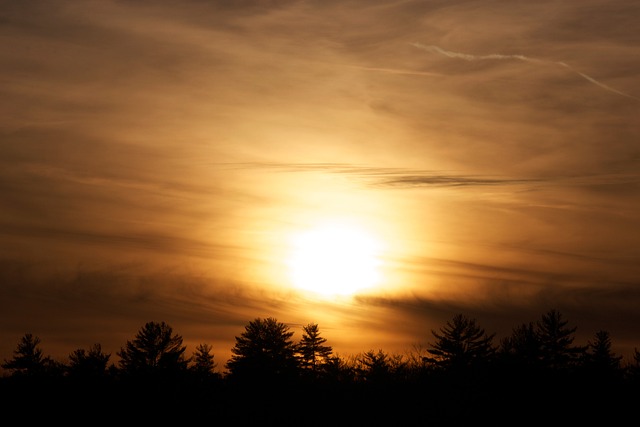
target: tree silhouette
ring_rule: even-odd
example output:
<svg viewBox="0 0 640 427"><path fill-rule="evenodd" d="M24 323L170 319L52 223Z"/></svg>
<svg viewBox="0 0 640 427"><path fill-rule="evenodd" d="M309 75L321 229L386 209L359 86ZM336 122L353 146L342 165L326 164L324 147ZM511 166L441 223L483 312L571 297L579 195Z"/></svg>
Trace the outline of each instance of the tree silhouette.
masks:
<svg viewBox="0 0 640 427"><path fill-rule="evenodd" d="M77 377L92 378L105 376L107 369L107 365L111 355L103 353L100 344L95 343L88 351L82 348L73 351L69 356L70 362L68 368L69 375Z"/></svg>
<svg viewBox="0 0 640 427"><path fill-rule="evenodd" d="M31 377L35 376L63 374L63 365L56 363L50 356L45 356L40 346L41 341L39 337L27 332L21 339L13 353L13 358L4 362L1 366L5 369L12 371L12 375L19 376L27 376Z"/></svg>
<svg viewBox="0 0 640 427"><path fill-rule="evenodd" d="M370 350L363 353L357 357L358 366L357 371L359 377L363 380L372 383L384 383L389 381L393 373L392 366L392 362L390 356L381 349L377 350L379 351Z"/></svg>
<svg viewBox="0 0 640 427"><path fill-rule="evenodd" d="M334 355L327 359L327 364L323 365L323 370L325 374L323 378L331 380L337 383L341 383L346 384L355 381L357 374L355 356L352 361L348 358Z"/></svg>
<svg viewBox="0 0 640 427"><path fill-rule="evenodd" d="M191 359L191 364L189 367L190 370L196 374L204 376L210 376L214 374L214 371L217 365L214 361L214 356L211 352L213 348L209 345L205 343L198 345Z"/></svg>
<svg viewBox="0 0 640 427"><path fill-rule="evenodd" d="M120 369L113 364L107 368L110 357L98 344L71 352L68 367L43 355L38 337L25 333L11 359L1 365L13 374L0 377L0 400L9 408L26 403L34 407L58 408L71 402L90 411L100 411L108 406L114 421L133 413L136 418L147 422L166 421L168 407L173 414L198 420L213 413L226 424L247 425L306 425L327 424L322 416L308 422L310 408L330 408L327 416L339 416L350 425L408 424L427 412L435 423L459 423L477 421L489 405L500 402L500 416L507 418L526 413L529 420L539 423L563 413L573 421L591 420L595 417L612 420L613 413L633 417L640 390L640 353L636 348L631 361L622 366L622 357L615 354L609 332L600 329L586 347L575 346L572 341L576 328L569 327L558 311L550 309L539 321L521 324L494 349L492 342L494 334L488 334L473 320L459 313L437 331L431 330L436 342L418 348L408 359L379 350L344 357L333 354L314 322L303 327L303 338L295 345L289 327L272 318L252 320L237 338L228 364L229 375L216 374L211 345L199 344L190 359L185 358L182 340L166 323L149 322L120 350ZM588 411L568 411L568 397ZM304 381L289 381L319 368L322 375L307 375ZM289 406L283 411L283 400Z"/></svg>
<svg viewBox="0 0 640 427"><path fill-rule="evenodd" d="M584 364L586 369L590 370L592 375L599 379L616 379L622 374L621 367L622 356L615 355L611 349L612 345L611 339L608 331L600 330L596 332L594 341L589 341L587 347Z"/></svg>
<svg viewBox="0 0 640 427"><path fill-rule="evenodd" d="M440 333L433 330L431 331L436 340L426 351L435 357L425 357L426 361L434 364L438 367L450 369L458 369L470 367L487 361L496 353L492 342L495 334L487 334L483 328L479 327L475 319L471 319L462 314L457 314L440 329Z"/></svg>
<svg viewBox="0 0 640 427"><path fill-rule="evenodd" d="M542 356L542 347L541 342L533 322L524 323L512 330L511 336L504 338L501 342L498 352L503 362L527 371L539 367Z"/></svg>
<svg viewBox="0 0 640 427"><path fill-rule="evenodd" d="M333 351L332 347L325 345L327 339L320 336L318 324L310 323L303 327L303 335L296 349L299 356L300 366L303 370L311 372L316 377L326 365L330 359Z"/></svg>
<svg viewBox="0 0 640 427"><path fill-rule="evenodd" d="M133 341L127 341L125 346L117 354L121 358L119 365L122 371L127 374L140 375L153 375L177 373L186 369L188 362L184 355L186 348L183 344L183 339L179 334L174 335L171 327L164 322L151 322L145 324L136 335Z"/></svg>
<svg viewBox="0 0 640 427"><path fill-rule="evenodd" d="M258 381L291 379L297 374L298 362L295 355L296 347L291 338L293 333L288 326L279 322L274 318L270 317L265 319L257 318L245 325L245 331L239 336L235 337L236 343L231 350L232 354L226 365L231 377L237 379Z"/></svg>
<svg viewBox="0 0 640 427"><path fill-rule="evenodd" d="M640 385L640 351L636 348L635 348L632 356L632 360L628 362L625 368L625 375L632 385L636 386Z"/></svg>
<svg viewBox="0 0 640 427"><path fill-rule="evenodd" d="M563 319L561 313L557 310L551 308L537 323L537 334L541 347L541 359L545 367L552 369L566 369L575 366L587 347L575 346L573 344L575 331L578 327L568 327L568 321Z"/></svg>

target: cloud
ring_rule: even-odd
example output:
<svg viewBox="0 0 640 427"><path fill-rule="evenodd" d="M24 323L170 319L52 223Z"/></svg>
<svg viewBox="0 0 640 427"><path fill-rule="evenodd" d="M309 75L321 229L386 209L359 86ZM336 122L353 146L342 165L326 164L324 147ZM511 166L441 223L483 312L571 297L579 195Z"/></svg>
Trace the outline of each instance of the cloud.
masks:
<svg viewBox="0 0 640 427"><path fill-rule="evenodd" d="M357 69L365 71L371 71L389 74L404 75L416 76L435 77L444 77L444 74L432 72L411 70L405 69L388 68L376 67L371 67L351 65L345 65L345 67Z"/></svg>
<svg viewBox="0 0 640 427"><path fill-rule="evenodd" d="M424 324L441 325L458 312L478 319L488 332L496 332L499 339L511 333L511 329L523 323L538 320L542 314L553 308L560 310L572 325L578 326L576 342L583 343L592 338L596 330L603 329L613 333L617 351L630 355L632 348L637 345L635 326L640 320L640 316L636 308L640 302L640 290L637 279L631 278L625 281L617 281L612 277L592 275L579 272L557 272L549 270L521 267L509 267L488 263L473 263L455 260L423 257L415 260L423 269L439 278L437 286L430 290L416 287L412 292L382 295L359 296L358 300L362 305L382 308L395 312L396 324L407 323L407 336L419 337ZM604 260L584 260L585 263L607 264ZM432 338L430 334L423 332L425 342ZM576 256L565 253L564 258Z"/></svg>
<svg viewBox="0 0 640 427"><path fill-rule="evenodd" d="M518 178L495 176L476 176L460 175L444 171L426 171L398 168L392 168L365 166L337 163L244 163L240 164L227 164L226 167L253 168L269 169L290 172L326 172L366 179L368 184L380 187L398 188L433 187L464 187L510 185L533 183L543 181L535 178Z"/></svg>
<svg viewBox="0 0 640 427"><path fill-rule="evenodd" d="M112 263L105 266L77 265L75 269L64 271L56 269L43 274L40 263L0 259L0 322L3 326L0 355L9 355L22 334L30 332L41 337L46 352L62 359L75 348L86 347L97 341L113 354L112 360L116 361L115 352L148 321L166 321L191 344L189 351L193 351L195 344L204 342L213 343L215 355L219 362L225 361L233 344L234 336L239 334L247 322L257 316L274 316L281 320L298 319L302 323L310 320L297 299L285 294L266 290L215 272L208 274L184 264L178 266L144 262Z"/></svg>
<svg viewBox="0 0 640 427"><path fill-rule="evenodd" d="M244 163L232 163L214 164L223 169L259 169L289 173L306 173L317 172L341 175L366 185L379 188L398 189L413 188L417 189L442 188L465 188L511 186L525 186L529 189L558 188L584 189L586 191L600 193L604 196L612 192L618 196L637 194L637 186L640 182L640 177L637 173L625 172L588 173L568 172L538 176L476 175L461 174L445 170L424 170L396 167L384 167L342 163L297 163L275 162L248 162ZM563 207L554 201L556 207ZM534 199L528 202L535 204Z"/></svg>
<svg viewBox="0 0 640 427"><path fill-rule="evenodd" d="M636 97L613 88L601 82L590 76L576 70L565 62L559 61L554 61L542 60L521 55L512 55L496 54L478 55L449 51L434 45L426 45L416 42L410 44L415 47L429 52L441 54L450 58L462 59L466 61L502 60L509 60L513 59L536 64L553 64L561 66L580 76L586 80L610 92L638 101L640 101L640 98Z"/></svg>

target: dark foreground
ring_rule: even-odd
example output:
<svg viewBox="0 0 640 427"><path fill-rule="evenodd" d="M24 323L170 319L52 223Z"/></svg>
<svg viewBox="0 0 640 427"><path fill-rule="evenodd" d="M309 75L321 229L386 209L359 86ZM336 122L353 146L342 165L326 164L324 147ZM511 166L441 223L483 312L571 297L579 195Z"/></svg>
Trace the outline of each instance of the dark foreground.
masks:
<svg viewBox="0 0 640 427"><path fill-rule="evenodd" d="M2 378L0 382L2 411L6 419L13 419L15 423L29 425L62 422L67 425L116 424L166 425L199 422L215 425L256 426L414 426L483 424L498 425L574 425L587 422L626 423L637 419L640 393L637 384L610 382L606 383L559 380L525 380L514 378L500 378L478 382L447 378L406 383L354 384L290 382L286 384L270 383L237 384L219 379L204 383L172 383L153 381L54 381Z"/></svg>

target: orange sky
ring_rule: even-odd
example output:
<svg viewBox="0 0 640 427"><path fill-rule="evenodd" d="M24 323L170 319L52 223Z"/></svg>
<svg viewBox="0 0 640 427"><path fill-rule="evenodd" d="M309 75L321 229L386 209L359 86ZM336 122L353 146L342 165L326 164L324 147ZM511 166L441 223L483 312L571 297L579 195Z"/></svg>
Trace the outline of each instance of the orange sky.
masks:
<svg viewBox="0 0 640 427"><path fill-rule="evenodd" d="M71 351L97 342L114 355L148 320L167 321L185 340L191 353L199 342L211 343L219 366L224 364L236 337L254 317L273 317L292 326L300 339L300 325L315 321L339 355L379 349L400 354L432 339L431 332L459 312L475 317L486 330L503 336L523 322L536 321L549 309L558 308L577 330L578 342L584 345L600 328L610 332L616 350L626 355L640 345L640 34L637 30L640 8L636 1L391 1L61 1L4 2L0 23L0 303L0 360L8 359L25 332L40 336L44 352L63 360ZM287 264L291 238L329 220L357 224L384 244L380 256L382 281L372 289L344 298L317 298L299 291L289 280Z"/></svg>

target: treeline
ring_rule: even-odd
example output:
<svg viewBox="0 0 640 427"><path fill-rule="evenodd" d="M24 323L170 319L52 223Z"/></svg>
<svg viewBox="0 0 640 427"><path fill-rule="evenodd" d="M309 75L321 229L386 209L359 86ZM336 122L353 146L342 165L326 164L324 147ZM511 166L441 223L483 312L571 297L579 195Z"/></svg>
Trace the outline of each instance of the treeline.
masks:
<svg viewBox="0 0 640 427"><path fill-rule="evenodd" d="M200 343L191 355L187 355L182 337L164 322L148 322L116 353L119 359L116 365L98 343L87 349L79 348L70 354L66 364L44 354L39 337L27 333L22 337L11 359L5 359L2 367L9 373L0 378L1 400L10 411L30 407L39 415L75 417L89 413L105 420L136 417L142 422L211 418L240 425L401 425L419 420L435 422L491 420L496 425L496 416L509 417L526 415L526 421L548 421L549 416L569 422L602 417L609 421L635 412L640 394L640 352L636 349L630 362L612 352L612 343L608 332L602 329L584 346L574 344L575 331L557 310L550 310L537 321L521 324L513 329L511 335L496 342L495 335L488 333L473 319L459 313L438 330L432 330L433 341L403 356L375 349L346 357L336 355L316 323L310 323L303 327L302 339L295 343L289 327L273 318L257 318L249 322L237 339L223 371L218 368L211 345Z"/></svg>

